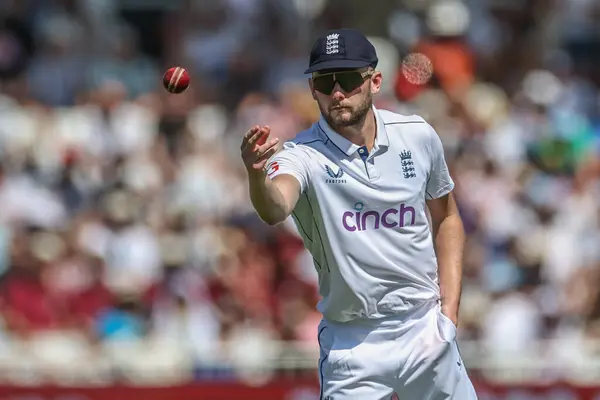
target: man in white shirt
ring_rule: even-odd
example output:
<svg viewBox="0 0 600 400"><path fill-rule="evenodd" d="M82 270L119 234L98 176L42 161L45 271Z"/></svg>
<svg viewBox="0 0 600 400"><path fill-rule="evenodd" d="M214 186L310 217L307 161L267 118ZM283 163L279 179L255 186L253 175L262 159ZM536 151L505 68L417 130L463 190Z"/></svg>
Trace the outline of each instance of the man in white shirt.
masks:
<svg viewBox="0 0 600 400"><path fill-rule="evenodd" d="M268 140L271 128L255 126L245 134L241 148L242 156L248 171L251 200L259 216L269 224L277 224L292 216L318 270L321 299L317 307L324 316L317 332L322 355L318 365L321 384L321 399L388 399L395 393L402 399L414 400L442 399L469 400L477 398L460 356L456 342L456 327L460 295L464 238L463 226L452 193L454 185L446 165L442 144L434 129L419 116L404 116L374 108L372 98L381 88L382 74L375 70L378 61L374 46L359 31L342 29L326 33L315 42L310 57L310 89L321 110L322 118L306 131L300 133L277 153L277 139Z"/></svg>

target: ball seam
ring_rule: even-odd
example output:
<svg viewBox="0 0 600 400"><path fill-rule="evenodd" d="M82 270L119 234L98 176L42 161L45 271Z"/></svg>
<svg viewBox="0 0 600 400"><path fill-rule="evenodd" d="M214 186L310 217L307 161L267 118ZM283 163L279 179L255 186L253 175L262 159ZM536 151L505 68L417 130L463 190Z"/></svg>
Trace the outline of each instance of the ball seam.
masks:
<svg viewBox="0 0 600 400"><path fill-rule="evenodd" d="M169 81L168 90L171 92L175 91L179 82L185 71L183 68L177 67L176 68Z"/></svg>

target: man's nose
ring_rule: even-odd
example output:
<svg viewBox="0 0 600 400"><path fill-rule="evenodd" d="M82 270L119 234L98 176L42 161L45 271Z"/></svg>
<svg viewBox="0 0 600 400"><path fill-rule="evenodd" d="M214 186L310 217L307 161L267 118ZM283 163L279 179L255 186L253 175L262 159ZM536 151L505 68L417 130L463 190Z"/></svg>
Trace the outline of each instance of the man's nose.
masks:
<svg viewBox="0 0 600 400"><path fill-rule="evenodd" d="M341 101L341 100L345 99L345 95L343 90L339 84L338 82L335 82L332 93L332 98L337 101Z"/></svg>

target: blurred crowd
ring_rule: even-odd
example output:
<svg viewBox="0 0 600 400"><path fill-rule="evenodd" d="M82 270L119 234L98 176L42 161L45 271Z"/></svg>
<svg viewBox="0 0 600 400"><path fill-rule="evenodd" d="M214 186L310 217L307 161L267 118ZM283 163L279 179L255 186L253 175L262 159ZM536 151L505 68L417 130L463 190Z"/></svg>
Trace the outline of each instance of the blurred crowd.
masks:
<svg viewBox="0 0 600 400"><path fill-rule="evenodd" d="M358 27L370 36L377 48L385 83L375 105L401 113L422 115L436 128L444 143L468 237L459 337L477 342L491 354L523 353L541 340L548 340L543 352L568 359L574 354L589 355L582 343L600 337L600 140L600 3L595 1L389 0L368 3L351 0L191 0L183 1L35 0L0 0L0 211L0 349L45 338L55 352L74 342L92 344L160 337L191 345L198 357L214 357L215 349L233 345L233 351L265 353L272 341L288 341L315 347L318 321L316 273L291 220L274 228L261 223L251 208L239 148L241 135L253 124L270 124L274 135L287 140L319 118L303 74L314 37L330 28ZM173 64L189 68L192 86L181 95L170 95L161 87L161 73Z"/></svg>

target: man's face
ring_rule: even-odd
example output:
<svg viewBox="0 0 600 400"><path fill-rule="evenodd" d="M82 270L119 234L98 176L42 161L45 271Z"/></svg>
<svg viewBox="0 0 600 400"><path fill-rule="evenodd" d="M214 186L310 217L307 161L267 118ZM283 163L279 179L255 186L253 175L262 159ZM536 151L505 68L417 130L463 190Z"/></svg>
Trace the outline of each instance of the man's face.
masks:
<svg viewBox="0 0 600 400"><path fill-rule="evenodd" d="M366 68L361 69L316 72L309 81L313 97L318 103L321 113L332 128L341 128L360 124L365 118L373 103L373 95L379 91L382 78L380 73Z"/></svg>

